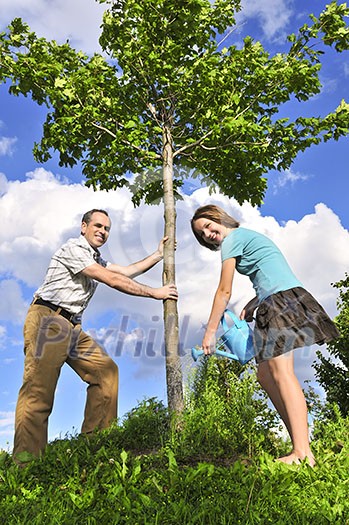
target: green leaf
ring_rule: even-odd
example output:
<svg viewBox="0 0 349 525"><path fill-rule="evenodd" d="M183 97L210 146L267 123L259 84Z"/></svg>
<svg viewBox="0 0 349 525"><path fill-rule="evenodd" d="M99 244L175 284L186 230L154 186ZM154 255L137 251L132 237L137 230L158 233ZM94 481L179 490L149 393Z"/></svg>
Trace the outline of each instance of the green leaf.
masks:
<svg viewBox="0 0 349 525"><path fill-rule="evenodd" d="M131 120L127 122L124 127L127 129L135 128L137 126L137 122L133 120Z"/></svg>

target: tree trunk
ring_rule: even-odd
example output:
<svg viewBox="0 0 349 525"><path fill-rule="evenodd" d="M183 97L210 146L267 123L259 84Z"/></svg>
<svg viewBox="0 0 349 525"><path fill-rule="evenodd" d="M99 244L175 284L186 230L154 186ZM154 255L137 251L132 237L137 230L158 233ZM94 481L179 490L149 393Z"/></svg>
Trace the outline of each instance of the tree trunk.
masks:
<svg viewBox="0 0 349 525"><path fill-rule="evenodd" d="M165 339L167 393L169 410L178 414L183 410L184 405L183 396L182 373L179 352L179 337L178 318L177 301L168 299L164 303L164 321ZM165 246L164 252L163 273L163 284L175 283L175 249L176 227L176 215L175 202L173 188L173 151L171 133L169 129L165 126L163 134L163 173L164 195L164 210L165 230L164 234L169 237L169 241Z"/></svg>

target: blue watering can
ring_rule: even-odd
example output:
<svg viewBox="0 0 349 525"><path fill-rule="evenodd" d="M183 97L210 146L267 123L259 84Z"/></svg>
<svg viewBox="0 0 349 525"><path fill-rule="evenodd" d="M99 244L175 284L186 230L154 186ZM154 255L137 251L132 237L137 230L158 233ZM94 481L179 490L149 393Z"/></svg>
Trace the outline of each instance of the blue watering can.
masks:
<svg viewBox="0 0 349 525"><path fill-rule="evenodd" d="M224 330L223 334L217 342L215 352L215 354L224 357L239 361L243 365L250 361L255 355L254 351L252 331L246 321L239 319L231 310L225 310L221 320L221 324ZM204 354L203 350L192 348L191 352L192 358L196 361L200 356ZM234 324L229 328L225 318L226 313L230 317ZM223 343L228 350L226 351L221 349Z"/></svg>

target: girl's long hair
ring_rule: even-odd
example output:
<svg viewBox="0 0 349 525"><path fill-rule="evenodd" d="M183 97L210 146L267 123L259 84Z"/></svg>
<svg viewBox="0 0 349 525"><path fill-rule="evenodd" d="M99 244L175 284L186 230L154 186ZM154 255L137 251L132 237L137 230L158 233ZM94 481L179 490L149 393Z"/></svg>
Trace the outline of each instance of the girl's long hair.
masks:
<svg viewBox="0 0 349 525"><path fill-rule="evenodd" d="M217 251L219 249L219 245L215 245L207 243L194 229L194 224L198 219L203 218L207 219L227 227L230 228L237 228L241 225L237 220L228 214L221 208L215 205L208 205L200 207L196 210L191 220L191 227L194 235L199 243L203 246L213 251Z"/></svg>

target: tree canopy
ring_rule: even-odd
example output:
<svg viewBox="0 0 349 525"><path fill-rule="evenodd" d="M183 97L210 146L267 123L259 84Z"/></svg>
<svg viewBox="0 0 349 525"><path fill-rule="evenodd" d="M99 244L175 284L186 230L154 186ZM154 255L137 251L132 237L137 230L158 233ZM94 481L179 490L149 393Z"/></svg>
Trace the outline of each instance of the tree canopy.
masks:
<svg viewBox="0 0 349 525"><path fill-rule="evenodd" d="M174 188L179 188L188 173L213 189L218 186L222 192L242 202L247 199L253 204L261 204L266 187L265 174L271 169L284 170L290 167L298 152L320 142L338 138L348 133L349 107L345 101L341 101L335 111L322 117L277 118L280 108L293 97L303 102L321 91L319 75L323 50L319 43L333 47L339 52L349 48L349 30L345 21L349 13L345 4L330 3L318 17L311 15L311 25L303 24L298 33L288 36L289 51L272 56L254 39L248 36L240 47L234 44L224 47L232 38L236 12L241 8L238 0L216 0L213 4L208 0L112 0L104 15L100 42L108 57L97 54L90 57L76 51L67 43L62 45L37 37L21 19L15 19L0 39L0 80L10 80L10 93L29 95L37 102L49 106L41 142L35 145L34 154L38 161L47 161L54 150L59 151L61 165L72 166L81 160L88 184L105 190L128 185L133 192L136 205L144 197L148 203L156 201L163 196L163 182L158 170L162 165L165 130L171 132L169 138L173 150ZM138 175L130 182L129 174Z"/></svg>

